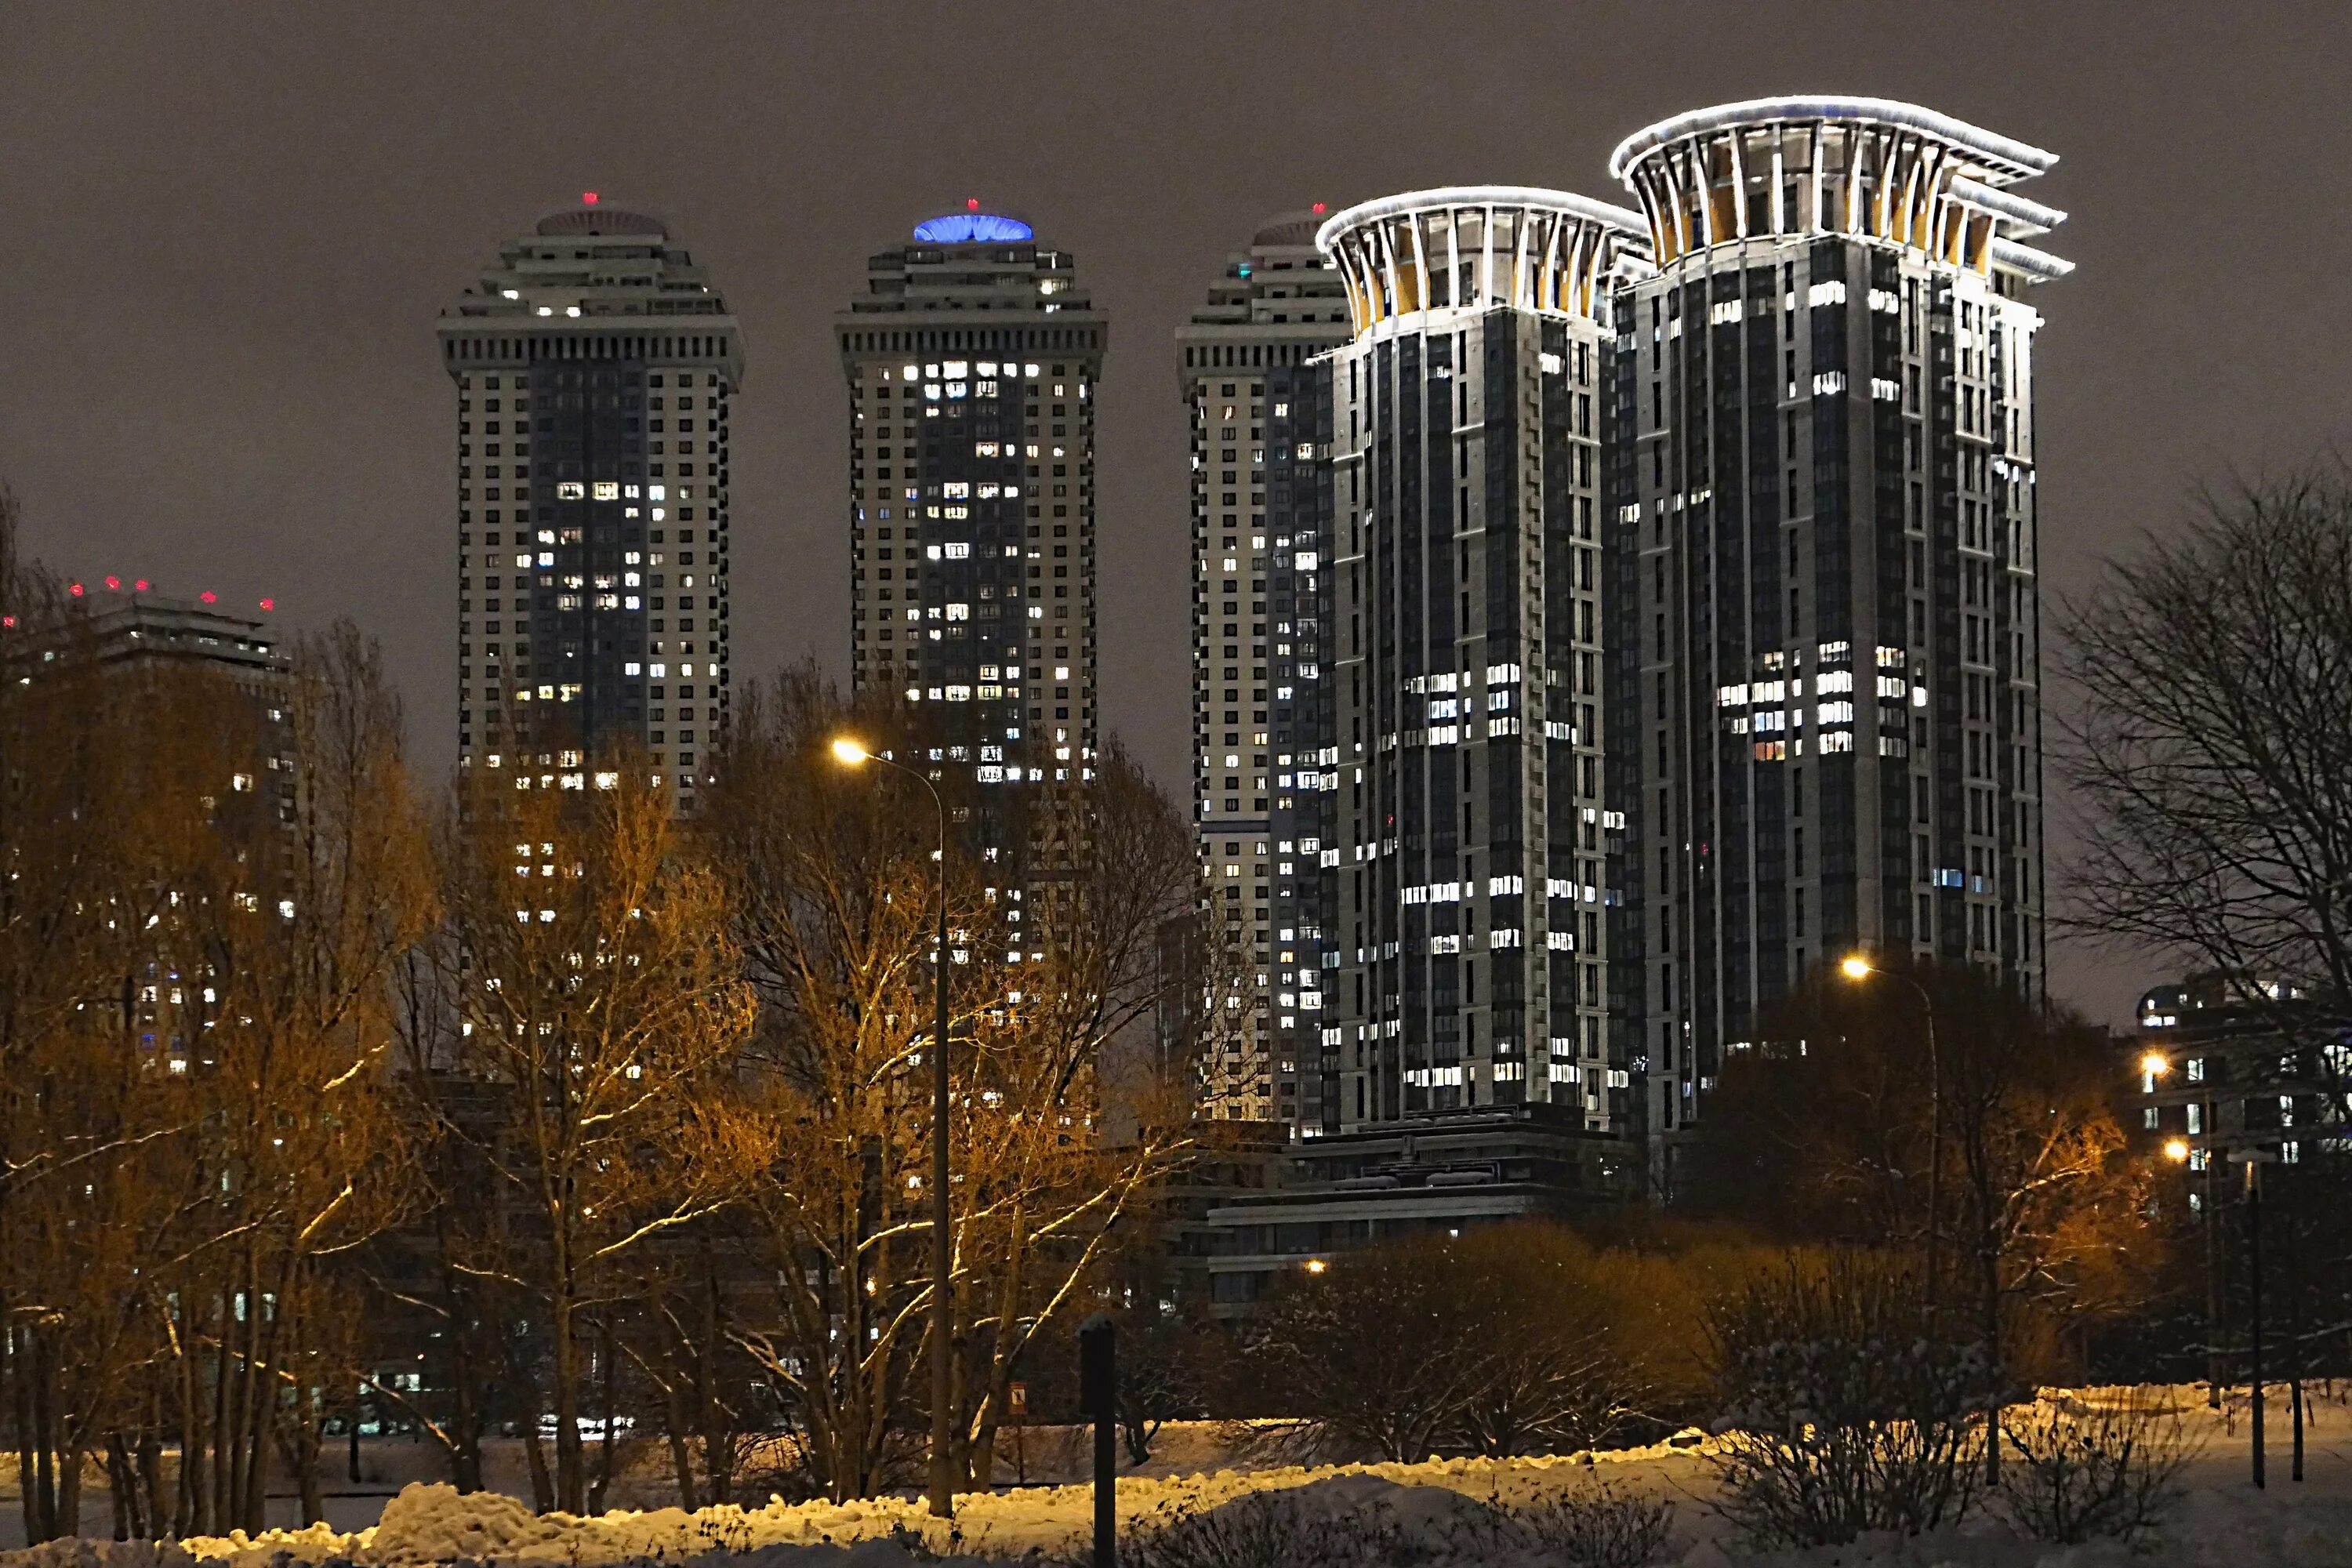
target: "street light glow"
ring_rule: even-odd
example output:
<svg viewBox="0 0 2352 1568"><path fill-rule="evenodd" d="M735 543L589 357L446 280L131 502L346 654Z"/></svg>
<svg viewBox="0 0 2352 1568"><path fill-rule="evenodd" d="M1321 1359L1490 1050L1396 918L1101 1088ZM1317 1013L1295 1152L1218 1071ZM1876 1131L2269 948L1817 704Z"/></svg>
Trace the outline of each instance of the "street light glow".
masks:
<svg viewBox="0 0 2352 1568"><path fill-rule="evenodd" d="M2140 1064L2144 1072L2151 1077L2162 1076L2169 1070L2169 1061L2162 1053L2150 1052L2144 1055Z"/></svg>
<svg viewBox="0 0 2352 1568"><path fill-rule="evenodd" d="M2164 1152L2167 1159L2176 1163L2186 1163L2190 1152L2189 1145L2185 1140L2176 1138L2168 1141L2164 1145Z"/></svg>
<svg viewBox="0 0 2352 1568"><path fill-rule="evenodd" d="M856 767L870 760L873 755L858 741L848 737L840 737L831 742L831 750L836 761L846 766Z"/></svg>
<svg viewBox="0 0 2352 1568"><path fill-rule="evenodd" d="M1848 956L1842 961L1840 967L1842 973L1848 981L1860 982L1869 977L1874 972L1872 964L1865 956L1856 953Z"/></svg>
<svg viewBox="0 0 2352 1568"><path fill-rule="evenodd" d="M1309 1258L1305 1264L1306 1271L1311 1274L1320 1274L1326 1271L1328 1264L1324 1258Z"/></svg>

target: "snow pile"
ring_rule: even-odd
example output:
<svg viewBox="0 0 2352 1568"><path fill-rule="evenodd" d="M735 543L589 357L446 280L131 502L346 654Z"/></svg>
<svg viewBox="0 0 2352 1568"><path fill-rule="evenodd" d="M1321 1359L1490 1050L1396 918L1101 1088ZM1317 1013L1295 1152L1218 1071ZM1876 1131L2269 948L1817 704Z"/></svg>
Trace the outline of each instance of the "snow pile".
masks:
<svg viewBox="0 0 2352 1568"><path fill-rule="evenodd" d="M1693 1431L1649 1448L1502 1461L1455 1458L1412 1464L1265 1464L1175 1476L1124 1475L1117 1486L1121 1527L1145 1531L1231 1508L1229 1521L1265 1525L1267 1514L1297 1514L1308 1536L1332 1520L1378 1520L1381 1553L1363 1556L1364 1568L1570 1568L1503 1527L1501 1513L1604 1484L1617 1495L1673 1502L1673 1536L1659 1568L2112 1568L2149 1560L2171 1568L2352 1568L2352 1417L2334 1393L2314 1403L2305 1484L2289 1481L2284 1413L2273 1409L2269 1491L2249 1487L2243 1400L2209 1413L2200 1388L2172 1391L2053 1391L2053 1397L2077 1405L2156 1394L2178 1408L2204 1450L2182 1476L2188 1493L2139 1554L2113 1541L2067 1548L2018 1538L1990 1511L1923 1538L1871 1538L1843 1547L1761 1553L1744 1548L1706 1505L1716 1494L1712 1441ZM274 1568L332 1563L375 1568L493 1563L516 1568L905 1568L912 1563L981 1563L1082 1559L1091 1521L1091 1492L1084 1486L1024 1488L962 1498L952 1526L930 1519L919 1499L890 1497L841 1503L617 1510L592 1519L535 1514L511 1497L418 1482L391 1499L375 1525L345 1533L322 1526L196 1540L179 1545L79 1541L0 1555L0 1568ZM1213 1458L1205 1428L1183 1447Z"/></svg>

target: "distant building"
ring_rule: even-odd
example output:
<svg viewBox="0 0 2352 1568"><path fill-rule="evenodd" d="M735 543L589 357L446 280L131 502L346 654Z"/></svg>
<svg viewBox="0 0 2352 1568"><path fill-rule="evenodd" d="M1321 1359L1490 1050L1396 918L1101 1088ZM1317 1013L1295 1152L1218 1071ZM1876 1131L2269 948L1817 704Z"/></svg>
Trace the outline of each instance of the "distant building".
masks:
<svg viewBox="0 0 2352 1568"><path fill-rule="evenodd" d="M58 672L76 706L94 701L144 721L166 705L218 698L193 712L202 729L229 743L232 773L210 787L246 797L281 824L290 824L299 800L287 705L292 692L292 662L266 619L221 608L211 594L194 600L158 595L142 587L91 589L76 583L66 598L67 617L37 629L10 627L0 646L0 671L37 682L45 670ZM189 1025L212 1000L212 992L152 958L125 977L114 996L101 1000L146 1065L177 1076L211 1064L202 1027ZM225 681L228 691L179 679L192 674Z"/></svg>
<svg viewBox="0 0 2352 1568"><path fill-rule="evenodd" d="M273 696L281 693L289 660L267 620L239 613L229 613L212 604L134 590L95 593L80 597L94 656L101 665L135 665L154 668L205 667L226 675L251 696Z"/></svg>
<svg viewBox="0 0 2352 1568"><path fill-rule="evenodd" d="M1319 864L1324 797L1318 785L1328 724L1322 677L1328 656L1329 380L1313 359L1351 335L1340 275L1313 243L1322 216L1305 211L1270 218L1226 264L1206 301L1177 332L1179 386L1191 423L1192 644L1194 804L1208 901L1205 935L1242 979L1213 1007L1194 1009L1209 1030L1208 1101L1219 1117L1279 1121L1320 1132L1331 1115L1318 1068L1326 932Z"/></svg>
<svg viewBox="0 0 2352 1568"><path fill-rule="evenodd" d="M2265 1151L2287 1164L2352 1151L2352 1016L2273 981L2234 982L2221 974L2205 974L2148 991L2138 1005L2139 1138L2153 1152L2176 1142L2192 1172L2223 1164L2233 1152Z"/></svg>
<svg viewBox="0 0 2352 1568"><path fill-rule="evenodd" d="M1097 744L1094 433L1108 321L1093 305L1068 254L1039 243L1027 223L974 210L920 223L908 243L870 257L866 290L835 317L835 334L850 400L853 669L856 689L896 700L926 750L934 777L959 777L975 789L974 847L987 862L1003 866L1018 918L1021 894L1070 865L1077 824L1060 804L1093 773Z"/></svg>
<svg viewBox="0 0 2352 1568"><path fill-rule="evenodd" d="M465 765L576 773L585 753L623 739L642 745L687 806L728 711L729 406L744 373L741 333L724 300L660 220L598 203L593 194L512 242L439 319L443 361L457 389L459 754Z"/></svg>
<svg viewBox="0 0 2352 1568"><path fill-rule="evenodd" d="M1628 816L1627 907L1636 911L1641 960L1614 987L1666 1188L1673 1142L1702 1111L1724 1058L1756 1039L1762 1014L1812 971L1859 947L1981 967L2032 994L2044 976L2038 521L2032 287L2070 265L2023 243L2065 217L2010 188L2051 168L2056 155L1921 107L1880 100L1809 96L1731 104L1675 116L1628 137L1609 165L1641 204L1656 269L1623 289L1616 310L1610 401L1620 410L1607 520L1613 591L1612 802Z"/></svg>
<svg viewBox="0 0 2352 1568"><path fill-rule="evenodd" d="M1639 1162L1632 1147L1588 1133L1576 1106L1533 1103L1403 1118L1289 1144L1272 1175L1221 1164L1199 1179L1207 1202L1170 1234L1188 1255L1184 1279L1205 1277L1211 1309L1221 1317L1248 1316L1270 1297L1281 1280L1354 1248L1524 1219L1561 1219L1639 1193Z"/></svg>

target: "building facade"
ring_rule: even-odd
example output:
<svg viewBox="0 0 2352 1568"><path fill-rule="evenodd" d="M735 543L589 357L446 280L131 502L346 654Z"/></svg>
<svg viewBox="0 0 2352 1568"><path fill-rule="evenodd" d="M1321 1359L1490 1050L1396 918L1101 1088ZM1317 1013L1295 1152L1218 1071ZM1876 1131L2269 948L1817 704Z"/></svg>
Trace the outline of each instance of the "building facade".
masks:
<svg viewBox="0 0 2352 1568"><path fill-rule="evenodd" d="M2283 983L2206 973L2144 993L2137 1010L2141 1145L2172 1154L2194 1173L2224 1172L2230 1156L2255 1150L2290 1164L2344 1155L2352 1146L2345 1129L2352 1118L2352 1027L2343 1010Z"/></svg>
<svg viewBox="0 0 2352 1568"><path fill-rule="evenodd" d="M740 330L708 275L656 219L596 203L593 195L511 243L439 320L441 353L457 392L459 752L462 764L574 776L587 753L624 742L640 746L687 807L728 712L729 408L744 370Z"/></svg>
<svg viewBox="0 0 2352 1568"><path fill-rule="evenodd" d="M1328 362L1333 409L1328 836L1320 849L1333 945L1322 1006L1324 1071L1339 1086L1336 1122L1344 1129L1432 1112L1523 1104L1559 1107L1580 1134L1639 1131L1609 971L1620 901L1622 819L1604 779L1607 588L1602 536L1617 286L1646 268L1647 227L1635 213L1560 192L1463 186L1391 197L1339 213L1318 234L1346 288L1354 335Z"/></svg>
<svg viewBox="0 0 2352 1568"><path fill-rule="evenodd" d="M1665 120L1621 143L1610 165L1640 202L1657 269L1621 295L1610 395L1619 414L1609 552L1617 575L1616 796L1640 852L1625 863L1643 960L1620 997L1661 1149L1700 1113L1723 1057L1753 1040L1773 1005L1809 972L1857 948L1977 964L2037 991L2043 973L2042 760L2032 343L2041 321L2027 290L2068 265L2021 242L2064 217L2008 190L2054 163L2054 155L1916 106L1864 99L1802 98L1734 104Z"/></svg>
<svg viewBox="0 0 2352 1568"><path fill-rule="evenodd" d="M1327 1106L1319 1071L1324 938L1321 868L1328 616L1329 380L1316 358L1350 336L1346 298L1337 271L1314 245L1320 213L1281 214L1262 225L1178 334L1179 391L1190 418L1193 792L1208 909L1186 972L1221 994L1187 999L1185 1016L1198 1029L1206 1112L1220 1119L1267 1121L1320 1131Z"/></svg>
<svg viewBox="0 0 2352 1568"><path fill-rule="evenodd" d="M959 776L975 786L974 847L988 862L1005 865L1016 926L1023 889L1047 881L1070 862L1077 823L1062 802L1091 775L1097 747L1095 485L1096 402L1108 323L1085 293L1069 254L1039 244L1027 223L975 211L927 220L907 244L869 258L866 291L835 317L836 337L850 400L853 672L856 689L898 702L938 777Z"/></svg>

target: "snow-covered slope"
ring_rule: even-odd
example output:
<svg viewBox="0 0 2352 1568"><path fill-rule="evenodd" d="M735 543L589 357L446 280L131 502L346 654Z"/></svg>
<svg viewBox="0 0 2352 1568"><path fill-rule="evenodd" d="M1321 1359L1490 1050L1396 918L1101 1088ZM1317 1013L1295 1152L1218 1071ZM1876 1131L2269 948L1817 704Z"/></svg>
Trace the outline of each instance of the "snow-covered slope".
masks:
<svg viewBox="0 0 2352 1568"><path fill-rule="evenodd" d="M1661 1561L1691 1568L2111 1568L2147 1561L2176 1568L2352 1568L2352 1411L2336 1396L2315 1401L2304 1484L2290 1481L2284 1407L2272 1413L2270 1489L2256 1493L2247 1482L2248 1436L2242 1400L2217 1414L2206 1411L2200 1390L2179 1390L2178 1402L2203 1450L2185 1474L2189 1493L2140 1555L2114 1542L2065 1549L2019 1539L1989 1516L1927 1538L1869 1540L1846 1547L1768 1554L1746 1552L1706 1507L1715 1489L1707 1445L1690 1433L1674 1443L1620 1452L1497 1462L1451 1458L1412 1465L1276 1466L1121 1479L1118 1508L1123 1522L1148 1523L1272 1493L1303 1510L1383 1511L1433 1568L1535 1568L1538 1560L1469 1553L1488 1501L1509 1505L1605 1483L1622 1494L1674 1500L1676 1538ZM342 1534L325 1527L193 1541L179 1548L82 1541L0 1555L0 1568L196 1568L190 1556L224 1568L263 1568L278 1560L401 1568L463 1561L595 1568L695 1561L699 1568L900 1568L915 1543L952 1562L1000 1562L1031 1553L1063 1559L1082 1552L1091 1500L1085 1487L1032 1488L963 1499L952 1528L929 1518L919 1500L901 1498L741 1509L621 1510L593 1519L538 1515L501 1494L461 1497L446 1485L414 1484L389 1501L376 1526Z"/></svg>

